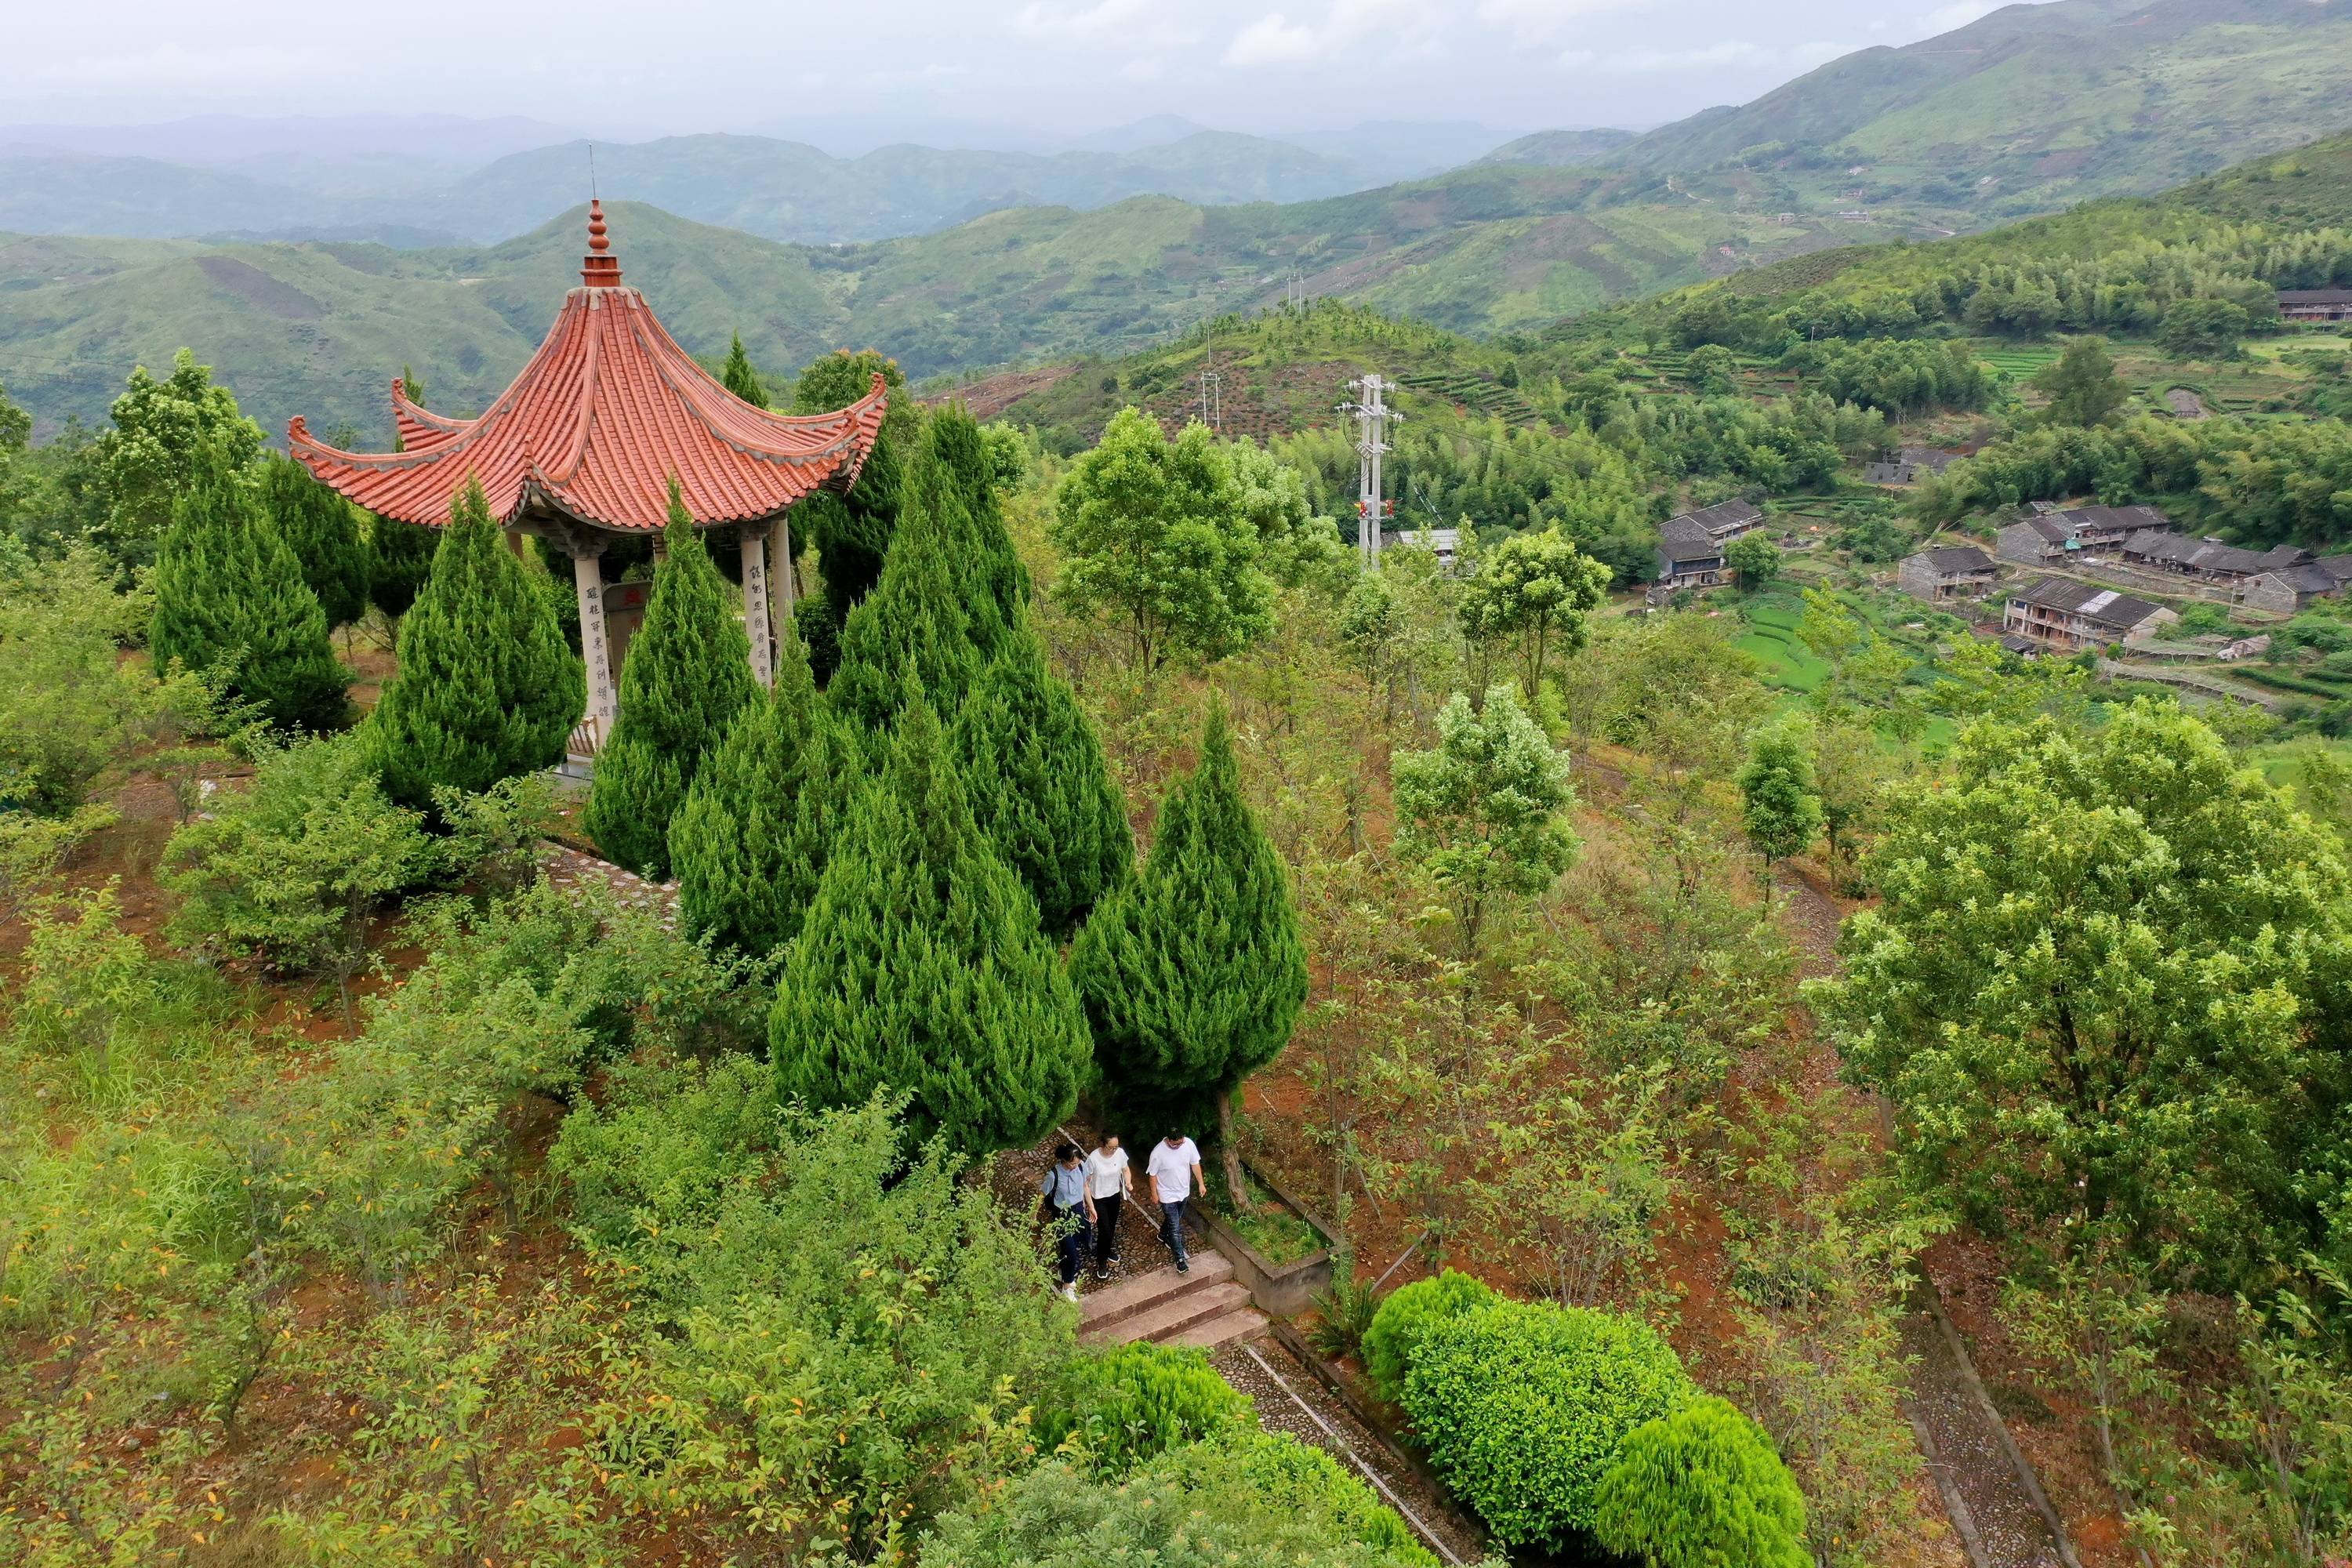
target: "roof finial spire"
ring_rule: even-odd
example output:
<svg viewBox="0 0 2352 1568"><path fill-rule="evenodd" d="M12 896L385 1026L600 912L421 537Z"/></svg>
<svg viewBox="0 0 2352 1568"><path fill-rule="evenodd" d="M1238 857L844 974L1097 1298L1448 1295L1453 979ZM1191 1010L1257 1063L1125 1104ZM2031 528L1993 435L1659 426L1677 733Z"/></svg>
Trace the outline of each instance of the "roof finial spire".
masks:
<svg viewBox="0 0 2352 1568"><path fill-rule="evenodd" d="M583 283L590 287L614 287L620 284L621 275L617 259L609 255L610 244L600 198L592 195L588 221L588 256L584 258L582 275Z"/></svg>

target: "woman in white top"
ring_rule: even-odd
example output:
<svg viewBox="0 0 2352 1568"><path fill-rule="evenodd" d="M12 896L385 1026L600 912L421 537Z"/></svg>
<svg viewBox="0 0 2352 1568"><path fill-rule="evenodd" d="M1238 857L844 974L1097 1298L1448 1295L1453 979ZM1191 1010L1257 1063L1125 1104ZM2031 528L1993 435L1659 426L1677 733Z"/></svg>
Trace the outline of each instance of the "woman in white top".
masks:
<svg viewBox="0 0 2352 1568"><path fill-rule="evenodd" d="M1105 1133L1097 1149L1087 1156L1083 1166L1087 1218L1096 1238L1096 1276L1098 1280L1108 1280L1116 1256L1118 1225L1125 1197L1133 1190L1129 1158L1116 1135Z"/></svg>

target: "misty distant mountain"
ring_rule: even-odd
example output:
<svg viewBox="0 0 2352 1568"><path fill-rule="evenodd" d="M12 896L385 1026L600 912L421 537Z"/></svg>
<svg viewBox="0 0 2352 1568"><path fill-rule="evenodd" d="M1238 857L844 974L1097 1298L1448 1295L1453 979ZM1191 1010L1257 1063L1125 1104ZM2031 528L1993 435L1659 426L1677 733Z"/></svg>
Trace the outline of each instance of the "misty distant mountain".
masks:
<svg viewBox="0 0 2352 1568"><path fill-rule="evenodd" d="M1581 128L1544 131L1513 140L1487 153L1482 162L1530 163L1549 166L1578 166L1601 163L1637 139L1636 132L1608 128Z"/></svg>
<svg viewBox="0 0 2352 1568"><path fill-rule="evenodd" d="M577 138L576 131L521 116L474 118L445 114L330 116L204 115L150 124L91 126L38 123L0 125L0 147L89 157L140 159L231 172L261 184L337 197L388 195L436 187L502 156Z"/></svg>
<svg viewBox="0 0 2352 1568"><path fill-rule="evenodd" d="M1423 178L1475 162L1517 133L1474 121L1424 122L1390 121L1366 122L1343 130L1287 133L1281 139L1350 164L1362 174L1368 186Z"/></svg>

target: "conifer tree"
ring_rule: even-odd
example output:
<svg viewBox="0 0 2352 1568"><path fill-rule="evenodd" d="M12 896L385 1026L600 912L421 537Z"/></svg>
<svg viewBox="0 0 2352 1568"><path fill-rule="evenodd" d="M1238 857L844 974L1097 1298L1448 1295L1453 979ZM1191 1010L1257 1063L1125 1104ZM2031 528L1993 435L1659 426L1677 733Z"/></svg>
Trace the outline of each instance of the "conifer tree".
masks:
<svg viewBox="0 0 2352 1568"><path fill-rule="evenodd" d="M847 752L835 719L817 696L805 650L788 620L780 641L780 666L772 695L755 690L698 774L669 828L669 865L678 883L680 911L689 933L758 957L786 945L797 935L846 813Z"/></svg>
<svg viewBox="0 0 2352 1568"><path fill-rule="evenodd" d="M347 715L348 672L334 658L328 638L328 623L287 543L258 509L247 472L218 444L206 444L173 504L173 520L159 551L154 580L156 601L149 633L150 649L159 667L173 662L223 675L230 696L257 705L278 727L324 731L341 726Z"/></svg>
<svg viewBox="0 0 2352 1568"><path fill-rule="evenodd" d="M728 390L740 399L763 409L770 407L770 399L748 357L739 333L732 337L730 353L723 367L721 379Z"/></svg>
<svg viewBox="0 0 2352 1568"><path fill-rule="evenodd" d="M874 374L884 374L890 402L880 430L851 490L842 498L820 491L796 508L795 518L817 549L826 598L841 621L878 582L902 508L901 491L922 422L919 405L908 393L905 378L897 363L870 349L862 352L838 351L814 361L801 373L795 386L794 407L798 413L823 413L844 407L867 395Z"/></svg>
<svg viewBox="0 0 2352 1568"><path fill-rule="evenodd" d="M971 585L975 642L992 655L1024 620L1032 584L1004 527L994 469L982 432L966 406L957 402L934 410L926 421L910 481L915 484L951 489L962 505L940 515L961 530L950 542L950 559L956 564L961 580Z"/></svg>
<svg viewBox="0 0 2352 1568"><path fill-rule="evenodd" d="M1117 1103L1131 1115L1150 1118L1150 1131L1184 1124L1213 1109L1219 1119L1229 1191L1237 1204L1247 1204L1230 1127L1231 1100L1246 1076L1273 1058L1285 1045L1307 991L1307 958L1285 868L1244 800L1222 705L1208 716L1196 768L1171 790L1161 808L1149 857L1139 877L1103 899L1072 949L1072 974L1086 1005L1105 1079Z"/></svg>
<svg viewBox="0 0 2352 1568"><path fill-rule="evenodd" d="M597 760L584 825L601 849L616 863L656 879L668 876L668 828L709 753L716 749L757 689L749 670L749 639L732 610L730 593L684 508L676 480L672 480L665 558L657 564L643 625L631 642L621 676L618 719Z"/></svg>
<svg viewBox="0 0 2352 1568"><path fill-rule="evenodd" d="M977 821L1036 898L1045 931L1058 940L1080 924L1101 898L1133 876L1134 847L1123 801L1096 733L1067 685L1050 671L1034 635L1024 628L1018 643L982 669L952 729L953 744Z"/></svg>
<svg viewBox="0 0 2352 1568"><path fill-rule="evenodd" d="M900 720L884 773L860 794L786 962L771 1020L771 1046L781 1094L822 1105L859 1104L883 1084L909 1094L908 1132L919 1141L938 1133L955 1150L974 1154L1028 1143L1054 1126L1072 1108L1089 1050L1083 1012L1021 882L978 830L939 721L919 690Z"/></svg>
<svg viewBox="0 0 2352 1568"><path fill-rule="evenodd" d="M291 459L272 457L263 469L262 507L296 557L305 581L316 597L331 628L353 624L363 616L369 605L369 560L352 506Z"/></svg>
<svg viewBox="0 0 2352 1568"><path fill-rule="evenodd" d="M550 608L502 539L479 483L470 478L454 501L425 584L399 627L396 676L385 689L372 718L387 793L407 805L428 808L436 784L478 794L501 779L556 764L584 707L585 669L565 645Z"/></svg>
<svg viewBox="0 0 2352 1568"><path fill-rule="evenodd" d="M851 613L842 633L840 660L827 692L836 710L875 734L887 730L905 705L908 679L918 681L940 712L955 713L985 659L974 635L974 612L985 596L967 592L968 580L951 553L953 542L963 534L961 496L950 486L914 485L880 583Z"/></svg>

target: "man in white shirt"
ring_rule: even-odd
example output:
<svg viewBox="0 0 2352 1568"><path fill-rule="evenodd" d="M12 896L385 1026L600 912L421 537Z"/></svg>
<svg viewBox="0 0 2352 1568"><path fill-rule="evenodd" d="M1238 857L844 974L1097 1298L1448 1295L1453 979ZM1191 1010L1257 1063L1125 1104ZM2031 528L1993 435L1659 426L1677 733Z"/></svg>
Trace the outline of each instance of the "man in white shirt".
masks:
<svg viewBox="0 0 2352 1568"><path fill-rule="evenodd" d="M1117 1230L1125 1198L1133 1189L1129 1156L1116 1135L1105 1133L1097 1150L1087 1156L1084 1167L1087 1218L1094 1231L1096 1248L1096 1276L1098 1280L1109 1280L1116 1256Z"/></svg>
<svg viewBox="0 0 2352 1568"><path fill-rule="evenodd" d="M1189 1272L1189 1258L1184 1230L1184 1209L1197 1184L1203 1183L1198 1149L1190 1138L1172 1132L1153 1148L1147 1168L1147 1181L1150 1195L1161 1211L1160 1237L1171 1249L1179 1273Z"/></svg>

